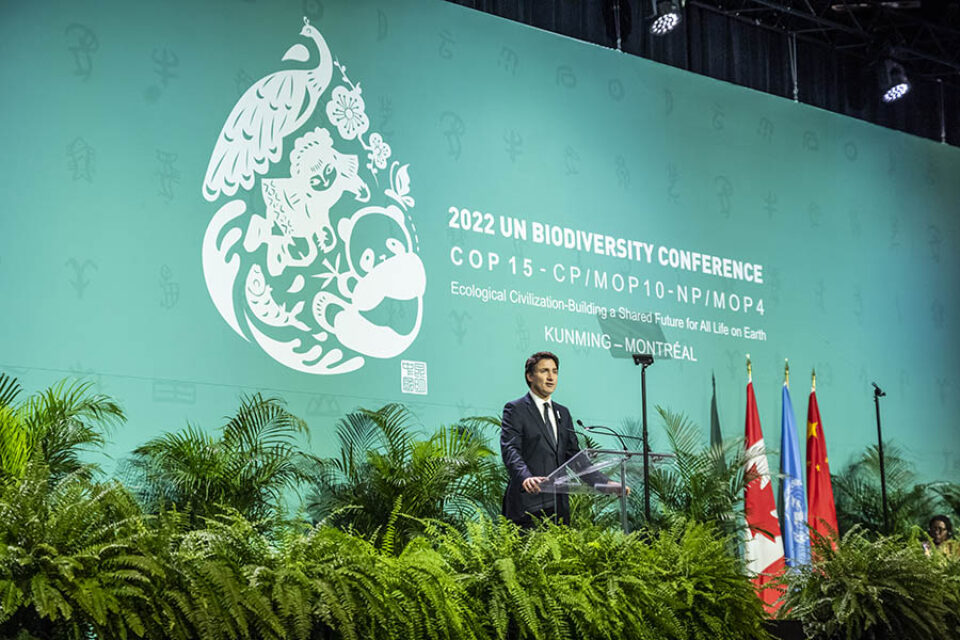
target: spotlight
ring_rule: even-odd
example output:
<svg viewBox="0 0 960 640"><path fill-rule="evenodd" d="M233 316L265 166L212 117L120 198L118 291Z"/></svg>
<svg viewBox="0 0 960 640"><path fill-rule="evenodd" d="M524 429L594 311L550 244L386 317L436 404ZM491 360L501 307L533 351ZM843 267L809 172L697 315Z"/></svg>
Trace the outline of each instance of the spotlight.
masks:
<svg viewBox="0 0 960 640"><path fill-rule="evenodd" d="M882 101L886 103L891 103L904 97L911 90L911 85L902 66L898 63L890 59L885 59L879 67L879 81Z"/></svg>
<svg viewBox="0 0 960 640"><path fill-rule="evenodd" d="M675 29L681 21L681 16L679 4L673 0L662 0L656 4L656 8L654 18L649 30L652 35L659 36L665 35Z"/></svg>

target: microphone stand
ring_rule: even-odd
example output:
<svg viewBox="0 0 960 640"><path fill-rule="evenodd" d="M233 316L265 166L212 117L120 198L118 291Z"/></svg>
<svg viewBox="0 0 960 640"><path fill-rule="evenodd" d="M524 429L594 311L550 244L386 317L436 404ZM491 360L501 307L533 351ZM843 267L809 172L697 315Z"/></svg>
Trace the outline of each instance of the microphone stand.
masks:
<svg viewBox="0 0 960 640"><path fill-rule="evenodd" d="M889 523L885 469L885 462L882 437L880 409L879 399L886 395L875 382L871 384L874 388L874 397L876 412L876 416L878 439L878 449L880 472L882 507L884 527L884 532L890 534Z"/></svg>
<svg viewBox="0 0 960 640"><path fill-rule="evenodd" d="M643 492L645 521L649 524L651 516L650 509L649 468L649 446L646 393L646 371L647 367L653 364L653 356L649 354L633 354L634 364L642 366L641 375L642 430L643 450L643 458L644 468L643 470L644 482Z"/></svg>

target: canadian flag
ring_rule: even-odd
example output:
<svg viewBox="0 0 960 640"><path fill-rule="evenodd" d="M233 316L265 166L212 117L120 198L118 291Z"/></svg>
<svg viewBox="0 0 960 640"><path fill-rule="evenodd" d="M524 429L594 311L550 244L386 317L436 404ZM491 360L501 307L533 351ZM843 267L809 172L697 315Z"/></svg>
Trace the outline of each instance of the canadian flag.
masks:
<svg viewBox="0 0 960 640"><path fill-rule="evenodd" d="M745 540L745 557L747 569L767 612L772 615L779 608L778 599L781 591L769 584L784 572L785 562L781 529L779 524L775 501L753 386L751 380L747 386L746 437L748 476L754 477L745 487L745 513L747 526Z"/></svg>

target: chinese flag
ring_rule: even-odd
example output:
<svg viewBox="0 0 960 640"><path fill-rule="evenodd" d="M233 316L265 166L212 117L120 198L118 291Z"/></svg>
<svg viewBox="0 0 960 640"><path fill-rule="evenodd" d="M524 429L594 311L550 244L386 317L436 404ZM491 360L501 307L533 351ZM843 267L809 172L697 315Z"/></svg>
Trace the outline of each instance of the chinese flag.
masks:
<svg viewBox="0 0 960 640"><path fill-rule="evenodd" d="M808 522L812 529L819 534L833 539L837 534L837 520L825 439L815 391L810 392L808 407L806 451L807 455L806 463L808 498Z"/></svg>
<svg viewBox="0 0 960 640"><path fill-rule="evenodd" d="M748 475L754 477L745 487L745 512L747 527L745 546L745 558L752 581L769 614L774 614L779 607L777 601L780 595L779 590L769 584L783 572L785 565L782 537L764 445L763 437L752 382L747 384L746 439L749 470Z"/></svg>

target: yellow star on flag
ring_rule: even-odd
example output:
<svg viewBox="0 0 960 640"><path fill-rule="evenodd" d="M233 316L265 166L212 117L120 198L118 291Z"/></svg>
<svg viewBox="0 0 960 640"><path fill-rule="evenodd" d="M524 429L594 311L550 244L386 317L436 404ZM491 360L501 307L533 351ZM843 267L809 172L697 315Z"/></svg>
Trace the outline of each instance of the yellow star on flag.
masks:
<svg viewBox="0 0 960 640"><path fill-rule="evenodd" d="M807 437L817 437L817 428L818 422L812 422L808 424L808 428Z"/></svg>

